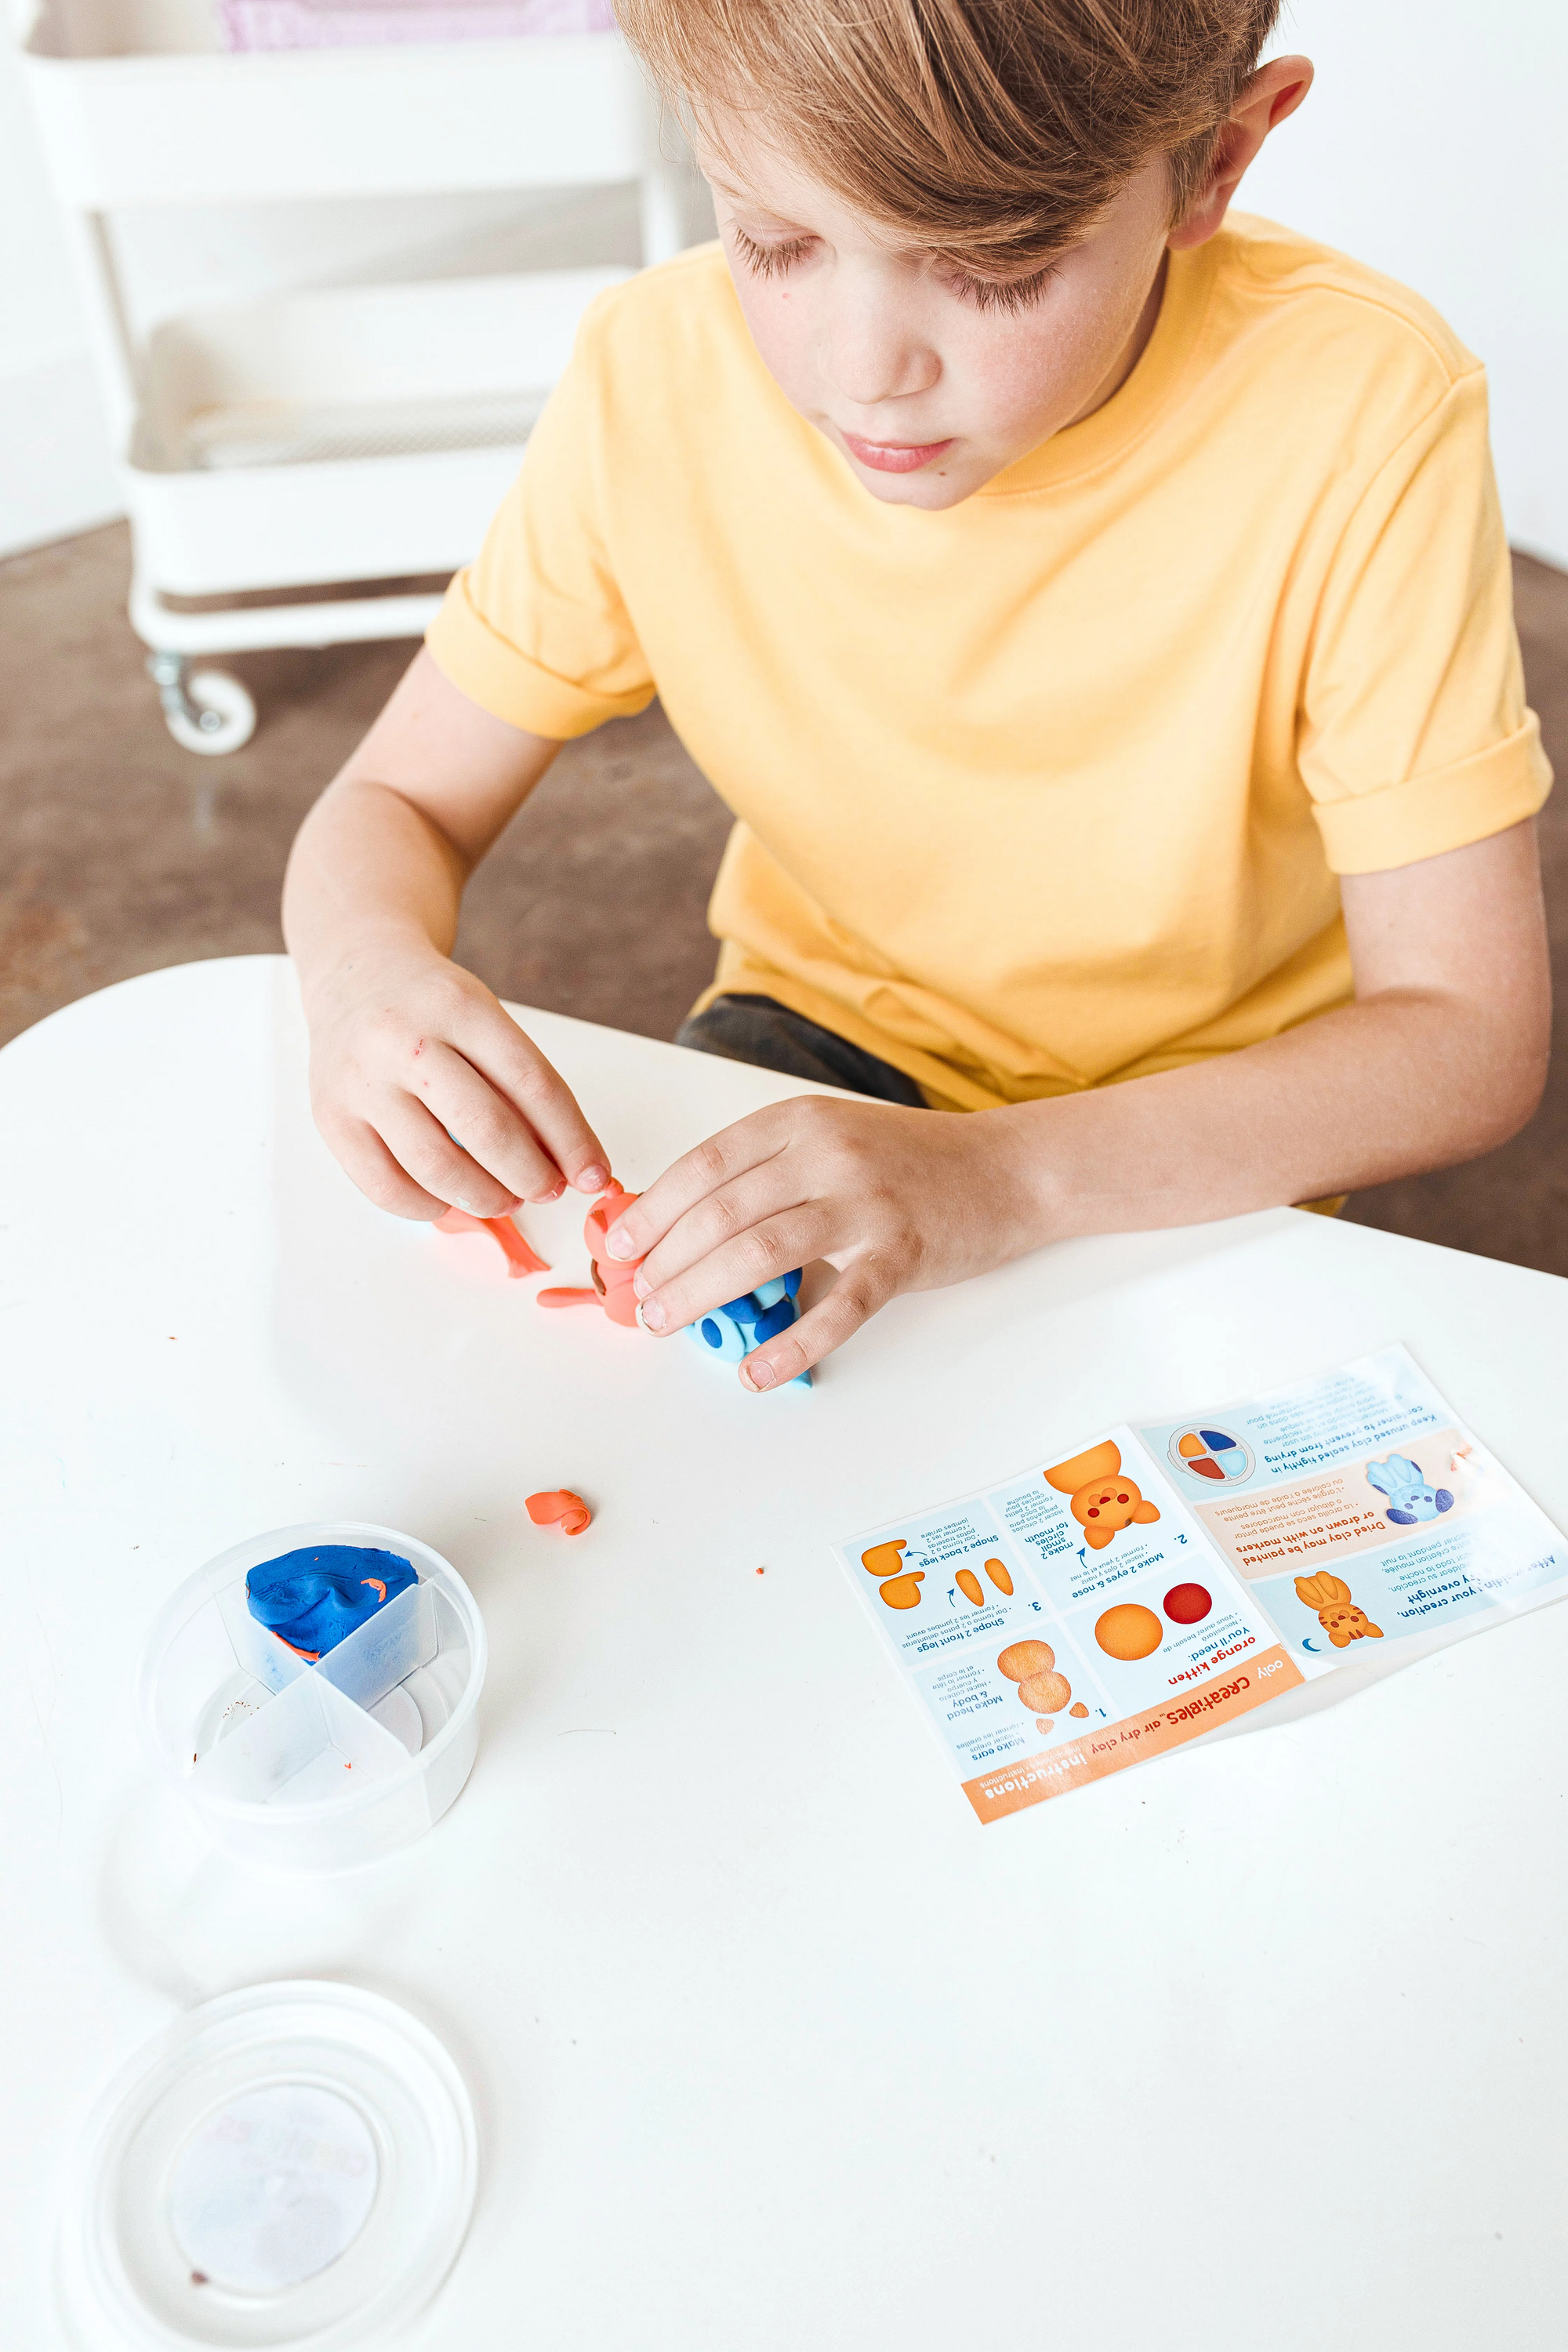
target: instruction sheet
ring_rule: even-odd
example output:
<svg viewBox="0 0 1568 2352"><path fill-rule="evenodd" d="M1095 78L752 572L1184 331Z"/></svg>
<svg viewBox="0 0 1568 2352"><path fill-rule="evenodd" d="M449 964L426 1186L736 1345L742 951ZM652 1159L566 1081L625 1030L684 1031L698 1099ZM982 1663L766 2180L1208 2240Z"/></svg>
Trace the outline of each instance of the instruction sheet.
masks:
<svg viewBox="0 0 1568 2352"><path fill-rule="evenodd" d="M1120 1425L1079 1451L936 1508L910 1512L834 1547L984 1822L1173 1748L1366 1653L1364 1645L1416 1643L1423 1651L1568 1591L1568 1544L1491 1454L1459 1423L1400 1346L1257 1400L1138 1429Z"/></svg>

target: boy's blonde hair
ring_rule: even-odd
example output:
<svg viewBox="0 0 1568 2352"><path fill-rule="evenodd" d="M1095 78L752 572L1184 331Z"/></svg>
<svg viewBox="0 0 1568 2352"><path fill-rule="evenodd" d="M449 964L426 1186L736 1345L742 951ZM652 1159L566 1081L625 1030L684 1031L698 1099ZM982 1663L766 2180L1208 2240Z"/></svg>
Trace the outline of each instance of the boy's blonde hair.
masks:
<svg viewBox="0 0 1568 2352"><path fill-rule="evenodd" d="M1160 153L1170 160L1172 220L1180 218L1210 170L1218 132L1276 20L1280 0L615 0L621 26L663 90L684 107L721 155L725 117L749 118L779 150L856 209L943 257L1002 275L1044 263L1086 229L1140 167Z"/></svg>

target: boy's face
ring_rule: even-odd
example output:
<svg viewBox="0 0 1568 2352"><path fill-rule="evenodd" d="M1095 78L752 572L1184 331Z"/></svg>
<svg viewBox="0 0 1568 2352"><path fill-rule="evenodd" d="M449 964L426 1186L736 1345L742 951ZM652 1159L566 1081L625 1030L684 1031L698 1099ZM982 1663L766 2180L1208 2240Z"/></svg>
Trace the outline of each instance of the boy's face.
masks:
<svg viewBox="0 0 1568 2352"><path fill-rule="evenodd" d="M724 156L700 156L713 191L720 227L742 308L762 358L793 405L841 451L863 486L880 500L936 510L957 504L1058 430L1084 418L1110 397L1133 367L1157 317L1170 214L1165 163L1154 161L1122 191L1100 223L1046 272L1008 282L969 278L864 219L735 122L724 124Z"/></svg>

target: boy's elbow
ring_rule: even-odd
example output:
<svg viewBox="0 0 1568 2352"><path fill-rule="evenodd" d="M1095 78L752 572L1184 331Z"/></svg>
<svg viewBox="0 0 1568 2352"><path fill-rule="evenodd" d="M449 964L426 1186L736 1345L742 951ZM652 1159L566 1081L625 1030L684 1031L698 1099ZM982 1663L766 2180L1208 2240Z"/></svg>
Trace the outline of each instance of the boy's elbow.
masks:
<svg viewBox="0 0 1568 2352"><path fill-rule="evenodd" d="M1544 1097L1550 1064L1550 1048L1545 1047L1522 1063L1516 1078L1510 1099L1504 1110L1498 1143L1508 1141L1529 1123L1540 1108Z"/></svg>
<svg viewBox="0 0 1568 2352"><path fill-rule="evenodd" d="M1543 1099L1551 1060L1551 1003L1549 988L1542 989L1540 1002L1530 1006L1528 1018L1521 1019L1519 1006L1511 1007L1500 1036L1493 1039L1487 1055L1486 1083L1472 1089L1471 1099L1478 1132L1468 1147L1468 1157L1497 1149L1515 1137L1534 1117Z"/></svg>

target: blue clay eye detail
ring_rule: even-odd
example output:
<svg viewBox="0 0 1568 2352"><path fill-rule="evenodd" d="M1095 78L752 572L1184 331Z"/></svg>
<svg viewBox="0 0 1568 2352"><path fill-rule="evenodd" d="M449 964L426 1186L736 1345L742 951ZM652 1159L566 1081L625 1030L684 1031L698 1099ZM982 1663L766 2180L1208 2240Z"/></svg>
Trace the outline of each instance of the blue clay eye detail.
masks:
<svg viewBox="0 0 1568 2352"><path fill-rule="evenodd" d="M756 1318L754 1328L756 1341L760 1345L792 1325L796 1318L793 1301L786 1297L779 1300Z"/></svg>

